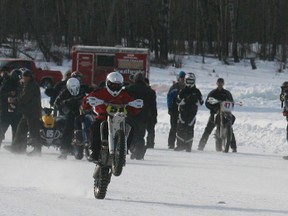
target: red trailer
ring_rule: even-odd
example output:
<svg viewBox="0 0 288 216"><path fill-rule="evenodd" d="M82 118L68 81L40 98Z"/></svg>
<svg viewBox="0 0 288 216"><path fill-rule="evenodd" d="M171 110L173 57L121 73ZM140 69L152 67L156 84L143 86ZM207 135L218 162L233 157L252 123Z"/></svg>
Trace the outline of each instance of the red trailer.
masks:
<svg viewBox="0 0 288 216"><path fill-rule="evenodd" d="M72 49L72 71L78 71L82 73L84 77L83 78L84 83L89 85L98 84L105 80L107 74L113 71L117 70L123 75L125 82L132 83L134 75L138 72L142 72L145 77L149 77L150 58L150 54L149 49L141 48L114 47L90 46L74 46Z"/></svg>

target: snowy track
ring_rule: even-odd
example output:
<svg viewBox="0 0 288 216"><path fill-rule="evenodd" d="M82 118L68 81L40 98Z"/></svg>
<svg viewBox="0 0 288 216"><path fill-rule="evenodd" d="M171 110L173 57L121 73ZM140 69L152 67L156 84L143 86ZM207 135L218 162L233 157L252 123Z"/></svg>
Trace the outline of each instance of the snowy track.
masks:
<svg viewBox="0 0 288 216"><path fill-rule="evenodd" d="M31 158L24 155L14 156L2 149L0 151L0 199L0 215L85 215L89 214L112 215L225 215L288 215L287 200L288 189L286 185L288 180L288 171L287 162L276 155L270 154L244 153L231 154L217 153L212 150L188 153L157 148L148 151L145 161L133 161L129 159L123 173L120 177L112 177L105 200L96 200L93 196L93 183L92 174L94 165L85 161L76 161L71 157L66 161L56 160L56 151L45 149L41 158Z"/></svg>

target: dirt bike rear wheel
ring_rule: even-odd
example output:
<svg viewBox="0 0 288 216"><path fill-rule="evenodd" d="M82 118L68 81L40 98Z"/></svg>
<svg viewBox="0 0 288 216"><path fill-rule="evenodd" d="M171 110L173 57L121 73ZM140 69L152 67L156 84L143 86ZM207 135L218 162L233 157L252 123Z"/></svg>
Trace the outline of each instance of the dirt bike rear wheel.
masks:
<svg viewBox="0 0 288 216"><path fill-rule="evenodd" d="M82 160L84 156L83 149L84 151L84 146L75 145L74 148L74 155L75 159L80 160Z"/></svg>
<svg viewBox="0 0 288 216"><path fill-rule="evenodd" d="M109 172L109 167L98 167L95 169L100 169L94 177L94 195L96 199L104 199L106 195L108 185L110 182L111 175Z"/></svg>
<svg viewBox="0 0 288 216"><path fill-rule="evenodd" d="M113 156L112 165L112 172L114 176L120 176L122 172L123 168L124 165L125 167L126 160L126 156L125 139L125 135L123 130L118 130L115 135L114 144L115 142L115 152Z"/></svg>
<svg viewBox="0 0 288 216"><path fill-rule="evenodd" d="M222 150L222 144L223 140L221 138L217 138L216 136L215 147L217 152L221 152Z"/></svg>

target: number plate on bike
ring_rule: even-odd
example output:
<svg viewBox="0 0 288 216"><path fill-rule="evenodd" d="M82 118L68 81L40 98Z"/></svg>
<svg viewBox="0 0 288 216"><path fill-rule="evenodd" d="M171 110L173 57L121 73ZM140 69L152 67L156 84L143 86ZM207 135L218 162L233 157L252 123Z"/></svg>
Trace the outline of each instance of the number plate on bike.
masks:
<svg viewBox="0 0 288 216"><path fill-rule="evenodd" d="M108 105L106 109L107 113L110 114L115 114L117 112L122 112L126 114L127 114L127 111L125 107L119 107L111 105Z"/></svg>
<svg viewBox="0 0 288 216"><path fill-rule="evenodd" d="M233 108L233 102L227 101L223 101L221 104L221 110L225 112L231 112Z"/></svg>

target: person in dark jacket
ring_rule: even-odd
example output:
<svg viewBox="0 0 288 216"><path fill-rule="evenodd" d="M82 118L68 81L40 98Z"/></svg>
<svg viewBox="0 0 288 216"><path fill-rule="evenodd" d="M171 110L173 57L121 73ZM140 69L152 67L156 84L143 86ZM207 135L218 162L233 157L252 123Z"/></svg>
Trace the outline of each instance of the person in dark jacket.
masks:
<svg viewBox="0 0 288 216"><path fill-rule="evenodd" d="M71 152L72 148L71 143L72 141L75 124L75 120L80 114L80 107L84 96L92 91L87 85L80 85L80 81L76 78L71 77L73 78L68 79L67 84L66 82L66 87L55 100L54 107L55 107L63 113L64 113L65 117L65 121L61 142L62 146L61 147L61 155L57 158L62 159L66 159L69 153Z"/></svg>
<svg viewBox="0 0 288 216"><path fill-rule="evenodd" d="M210 116L207 125L201 138L199 143L198 148L199 151L203 151L208 140L209 136L212 132L215 126L216 126L215 121L215 115L218 111L220 108L220 104L215 104L213 105L208 102L208 98L211 97L221 101L229 101L233 102L234 101L232 95L229 90L224 89L224 79L220 77L217 81L217 88L213 90L209 93L205 102L206 107L210 110ZM237 152L236 140L235 139L234 133L232 133L232 137L231 148L233 152ZM216 145L216 150L218 151L222 151L222 149L218 148L217 142ZM233 119L233 124L235 120L235 117L233 114L234 121ZM218 140L216 137L216 143Z"/></svg>
<svg viewBox="0 0 288 216"><path fill-rule="evenodd" d="M31 138L31 143L34 147L33 151L27 154L30 156L35 156L33 155L41 156L41 149L40 128L41 106L41 98L40 89L33 76L32 71L25 68L21 69L23 78L23 85L22 90L18 98L10 98L7 102L17 104L19 111L22 115L16 131L15 138L12 143L11 151L15 153L22 153L26 152L27 140L27 135L28 130Z"/></svg>
<svg viewBox="0 0 288 216"><path fill-rule="evenodd" d="M194 126L196 121L196 117L198 109L198 104L202 105L204 102L200 91L195 85L196 76L192 73L187 73L184 80L185 86L183 89L181 89L178 95L177 100L179 115L178 125L177 130L177 147L173 150L177 151L186 150L187 152L191 152L192 145L194 136Z"/></svg>
<svg viewBox="0 0 288 216"><path fill-rule="evenodd" d="M141 111L138 115L131 117L128 116L127 121L132 127L132 141L130 146L131 158L132 159L143 160L146 152L146 147L144 138L147 126L147 120L151 118L152 114L151 107L155 106L155 93L151 88L146 85L145 80L143 73L140 72L135 75L134 79L134 83L126 87L128 94L135 98L143 100L144 105Z"/></svg>
<svg viewBox="0 0 288 216"><path fill-rule="evenodd" d="M186 74L184 71L180 71L177 78L178 82L174 83L170 88L167 94L167 99L168 113L170 116L170 128L168 140L168 148L170 149L174 149L175 145L176 135L177 131L178 113L178 106L176 102L179 91L184 88L185 84L184 83L184 79Z"/></svg>
<svg viewBox="0 0 288 216"><path fill-rule="evenodd" d="M148 78L145 78L145 82L147 86L151 88L153 92L153 98L151 98L152 106L150 107L151 111L151 115L149 119L147 119L147 126L146 130L147 130L146 144L147 148L154 148L155 142L155 126L157 122L157 115L158 115L157 111L157 107L156 94L155 90L153 90L149 84L150 83Z"/></svg>
<svg viewBox="0 0 288 216"><path fill-rule="evenodd" d="M15 135L18 124L21 117L21 115L19 112L17 108L17 104L14 102L9 103L8 101L12 101L19 96L21 89L20 80L22 77L22 73L19 69L15 69L10 72L10 73L8 77L3 82L0 88L0 141L1 143L5 136L6 131L11 124L12 132L12 140L14 140Z"/></svg>
<svg viewBox="0 0 288 216"><path fill-rule="evenodd" d="M3 81L9 77L9 73L10 71L8 67L4 66L1 70L0 73L0 87L2 85Z"/></svg>

